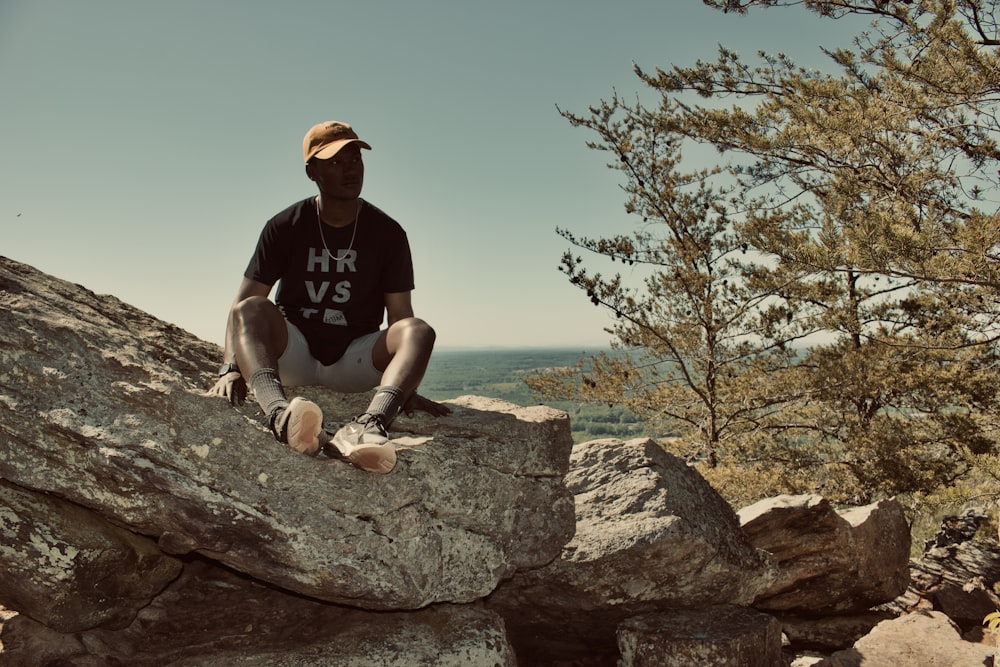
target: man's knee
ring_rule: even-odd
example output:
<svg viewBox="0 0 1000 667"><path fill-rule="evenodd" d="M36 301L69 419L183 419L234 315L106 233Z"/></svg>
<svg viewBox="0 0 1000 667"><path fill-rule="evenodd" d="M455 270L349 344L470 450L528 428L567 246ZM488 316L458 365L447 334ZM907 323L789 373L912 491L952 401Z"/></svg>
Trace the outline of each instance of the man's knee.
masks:
<svg viewBox="0 0 1000 667"><path fill-rule="evenodd" d="M255 296L251 296L234 304L231 313L231 317L234 323L242 328L253 327L255 324L273 317L272 310L277 311L277 307L270 300L265 297Z"/></svg>
<svg viewBox="0 0 1000 667"><path fill-rule="evenodd" d="M397 322L392 326L397 327L403 339L421 348L432 348L436 339L436 333L432 327L424 320L414 317L410 317Z"/></svg>
<svg viewBox="0 0 1000 667"><path fill-rule="evenodd" d="M245 345L252 341L263 342L274 355L281 356L287 344L287 329L283 314L274 303L265 297L253 296L240 301L233 306L231 314L231 323L236 336L237 345Z"/></svg>

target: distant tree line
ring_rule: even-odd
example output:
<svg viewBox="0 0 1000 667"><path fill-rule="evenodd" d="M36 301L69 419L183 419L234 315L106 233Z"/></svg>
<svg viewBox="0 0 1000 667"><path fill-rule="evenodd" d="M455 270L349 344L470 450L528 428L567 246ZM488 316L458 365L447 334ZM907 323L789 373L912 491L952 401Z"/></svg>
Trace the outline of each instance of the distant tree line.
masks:
<svg viewBox="0 0 1000 667"><path fill-rule="evenodd" d="M704 4L732 13L801 4L821 21L866 14L871 27L842 48L824 51L829 66L823 71L805 69L781 53L760 53L752 63L722 45L715 61L634 71L646 90L635 100L613 95L581 113L559 110L567 121L592 133L588 146L607 156L610 168L620 173L631 228L599 238L580 238L567 228L557 231L570 245L559 268L593 304L614 313L614 353L589 356L575 366L532 375L530 387L545 397L625 407L660 430L682 436L670 446L733 498L819 490L837 501L860 502L901 493L926 493L954 483L975 468L996 469L1000 262L998 103L1000 99L999 16L996 0L704 0ZM719 164L704 167L705 148L714 149Z"/></svg>

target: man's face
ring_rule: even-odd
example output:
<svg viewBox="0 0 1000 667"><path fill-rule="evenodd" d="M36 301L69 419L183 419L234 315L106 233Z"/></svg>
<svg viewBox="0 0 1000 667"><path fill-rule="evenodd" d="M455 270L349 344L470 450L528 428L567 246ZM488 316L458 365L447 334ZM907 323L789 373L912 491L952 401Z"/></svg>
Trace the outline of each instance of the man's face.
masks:
<svg viewBox="0 0 1000 667"><path fill-rule="evenodd" d="M362 156L362 150L357 143L350 143L329 159L313 159L307 165L307 175L316 182L321 193L325 196L336 198L351 199L358 197L362 191L364 176L364 166Z"/></svg>

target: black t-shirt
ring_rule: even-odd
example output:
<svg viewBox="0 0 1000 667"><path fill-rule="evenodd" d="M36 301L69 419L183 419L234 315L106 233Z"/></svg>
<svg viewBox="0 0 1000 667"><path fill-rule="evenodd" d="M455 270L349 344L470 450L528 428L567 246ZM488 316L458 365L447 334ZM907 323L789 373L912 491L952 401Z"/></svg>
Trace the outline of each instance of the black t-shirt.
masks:
<svg viewBox="0 0 1000 667"><path fill-rule="evenodd" d="M331 364L341 357L353 339L379 329L384 319L384 293L411 291L414 287L412 261L406 233L398 223L375 206L363 201L356 222L341 229L319 223L314 197L309 197L280 212L266 223L244 276L270 286L280 281L275 301L287 319L301 330L307 339L312 355L324 364Z"/></svg>

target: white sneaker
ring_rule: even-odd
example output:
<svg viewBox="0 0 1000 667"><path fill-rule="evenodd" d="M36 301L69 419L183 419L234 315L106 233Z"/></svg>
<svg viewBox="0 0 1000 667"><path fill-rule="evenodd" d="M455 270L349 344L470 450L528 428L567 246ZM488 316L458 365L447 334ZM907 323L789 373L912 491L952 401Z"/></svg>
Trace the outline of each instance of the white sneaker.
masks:
<svg viewBox="0 0 1000 667"><path fill-rule="evenodd" d="M313 402L300 397L295 397L284 411L278 414L271 427L277 439L298 452L309 455L316 455L320 449L319 435L322 430L323 417L321 409Z"/></svg>
<svg viewBox="0 0 1000 667"><path fill-rule="evenodd" d="M391 471L396 463L396 455L395 446L390 442L380 416L365 414L356 418L338 430L329 443L324 445L324 451L336 457L345 459L360 468L378 474L385 474Z"/></svg>

